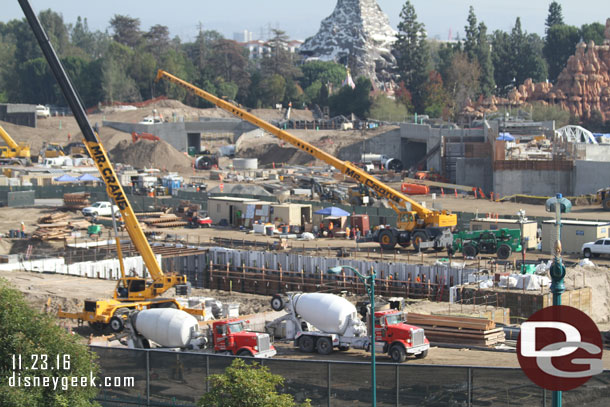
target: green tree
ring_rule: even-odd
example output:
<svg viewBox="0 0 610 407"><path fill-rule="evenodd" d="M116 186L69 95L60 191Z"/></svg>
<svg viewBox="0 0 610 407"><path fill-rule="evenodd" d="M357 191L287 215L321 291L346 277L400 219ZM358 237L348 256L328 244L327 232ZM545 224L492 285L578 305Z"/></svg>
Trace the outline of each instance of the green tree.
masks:
<svg viewBox="0 0 610 407"><path fill-rule="evenodd" d="M248 62L247 50L235 41L223 39L219 39L212 44L212 53L209 58L213 75L215 79L219 77L224 81L236 84L238 88L244 91L249 87L249 74L247 70Z"/></svg>
<svg viewBox="0 0 610 407"><path fill-rule="evenodd" d="M394 45L394 51L396 55L398 70L401 79L411 94L416 111L423 111L424 103L425 83L428 77L430 61L430 56L426 40L426 33L424 25L417 21L417 15L411 2L407 0L403 6L400 15L401 20L398 25L398 29L397 40Z"/></svg>
<svg viewBox="0 0 610 407"><path fill-rule="evenodd" d="M516 85L516 67L512 65L512 59L513 57L510 44L510 38L509 34L503 31L497 30L493 33L491 42L492 54L492 60L494 71L494 79L498 87L498 93L503 96L507 94L512 87Z"/></svg>
<svg viewBox="0 0 610 407"><path fill-rule="evenodd" d="M210 389L200 400L198 404L203 407L232 407L236 406L245 407L265 407L269 406L280 407L293 407L297 405L291 394L279 394L276 389L283 385L284 380L282 376L270 373L268 368L255 363L248 365L241 359L237 358L225 370L225 374L217 374L209 377ZM310 402L306 400L302 405L309 406Z"/></svg>
<svg viewBox="0 0 610 407"><path fill-rule="evenodd" d="M147 51L154 55L156 60L159 61L163 55L167 52L170 46L169 30L167 26L157 24L151 27L148 32L144 33L143 37L145 41Z"/></svg>
<svg viewBox="0 0 610 407"><path fill-rule="evenodd" d="M577 27L566 25L554 25L548 29L547 34L544 41L543 54L548 65L549 79L554 82L565 66L569 57L574 54L576 45L579 43L581 35Z"/></svg>
<svg viewBox="0 0 610 407"><path fill-rule="evenodd" d="M389 98L384 94L378 94L373 100L370 109L370 118L377 120L396 122L403 122L408 115L408 111L405 105Z"/></svg>
<svg viewBox="0 0 610 407"><path fill-rule="evenodd" d="M556 105L550 105L538 102L532 105L532 121L548 121L555 120L555 128L560 128L564 126L569 124L570 118L570 112L561 108L560 106Z"/></svg>
<svg viewBox="0 0 610 407"><path fill-rule="evenodd" d="M301 87L306 88L310 87L313 83L317 81L324 84L331 84L334 86L340 86L346 75L346 69L344 66L332 61L308 61L301 66L302 76L299 81Z"/></svg>
<svg viewBox="0 0 610 407"><path fill-rule="evenodd" d="M557 1L552 1L549 6L548 14L547 18L545 22L545 33L552 27L556 25L563 25L564 23L561 5Z"/></svg>
<svg viewBox="0 0 610 407"><path fill-rule="evenodd" d="M110 25L114 33L113 37L114 41L132 48L136 47L142 39L142 33L140 30L140 19L123 15L115 14L113 18L110 21Z"/></svg>
<svg viewBox="0 0 610 407"><path fill-rule="evenodd" d="M272 29L273 36L267 43L270 49L270 53L264 57L261 63L261 68L264 76L279 75L287 79L293 79L300 76L300 71L295 65L294 54L290 52L288 45L288 35L282 30Z"/></svg>
<svg viewBox="0 0 610 407"><path fill-rule="evenodd" d="M443 85L443 81L441 75L435 71L431 71L429 75L429 79L426 86L426 91L425 114L433 118L439 118L448 119L448 115L450 102L450 97Z"/></svg>
<svg viewBox="0 0 610 407"><path fill-rule="evenodd" d="M78 343L78 339L57 326L53 318L30 308L23 295L9 285L6 280L0 278L0 336L2 340L0 344L0 404L7 406L25 407L34 406L46 407L83 406L97 405L93 400L98 391L96 387L82 386L62 388L62 383L69 384L72 377L96 377L99 369L95 361L95 355L90 352L85 345ZM23 380L26 376L47 377L51 384L55 379L59 387L55 389L41 386L28 387L16 385L11 386L11 381ZM30 367L34 359L32 355L46 355L47 366L59 367L54 369L24 370L26 366ZM13 365L13 355L21 356L22 368ZM42 357L38 366L42 368Z"/></svg>
<svg viewBox="0 0 610 407"><path fill-rule="evenodd" d="M594 23L582 25L580 31L582 41L588 44L591 41L598 45L603 45L605 37L604 35L605 27L602 23L595 22Z"/></svg>
<svg viewBox="0 0 610 407"><path fill-rule="evenodd" d="M353 90L350 86L344 86L336 93L329 97L329 105L332 115L343 115L347 116L353 113L355 115L361 118L364 118L368 115L371 104L370 98L369 96L372 85L370 79L363 77L358 77L356 81L356 86Z"/></svg>
<svg viewBox="0 0 610 407"><path fill-rule="evenodd" d="M261 85L263 89L263 106L272 107L277 103L281 103L284 99L285 94L286 90L286 79L282 76L278 74L274 74L270 76L263 79Z"/></svg>
<svg viewBox="0 0 610 407"><path fill-rule="evenodd" d="M479 38L479 28L477 24L477 19L474 10L473 6L470 6L467 21L468 24L464 27L465 29L466 37L464 41L464 51L468 57L471 62L477 59L477 53Z"/></svg>
<svg viewBox="0 0 610 407"><path fill-rule="evenodd" d="M476 89L479 89L480 67L476 61L472 62L468 59L467 55L463 52L454 53L451 66L448 72L446 87L450 90L453 102L454 100L456 113L461 112L468 102L473 100L476 95Z"/></svg>
<svg viewBox="0 0 610 407"><path fill-rule="evenodd" d="M488 96L492 94L496 87L496 84L494 78L494 68L491 53L491 46L488 39L487 28L485 24L481 22L478 27L478 37L476 53L481 72L480 81L480 88L481 92L484 96Z"/></svg>

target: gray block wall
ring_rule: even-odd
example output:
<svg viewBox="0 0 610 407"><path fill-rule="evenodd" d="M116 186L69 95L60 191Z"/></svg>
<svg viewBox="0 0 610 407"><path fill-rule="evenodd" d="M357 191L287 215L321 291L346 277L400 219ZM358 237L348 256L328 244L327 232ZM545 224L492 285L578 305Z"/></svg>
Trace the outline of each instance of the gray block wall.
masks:
<svg viewBox="0 0 610 407"><path fill-rule="evenodd" d="M573 172L574 182L573 180L574 190L574 195L593 194L599 189L610 186L610 162L606 161L587 161L577 160L575 163L575 167ZM608 159L609 155L605 158Z"/></svg>
<svg viewBox="0 0 610 407"><path fill-rule="evenodd" d="M456 184L477 187L482 189L487 194L493 190L493 175L491 159L489 158L458 158L456 161Z"/></svg>
<svg viewBox="0 0 610 407"><path fill-rule="evenodd" d="M522 194L536 196L554 196L557 192L567 196L573 195L572 171L553 171L531 170L512 170L510 171L494 171L493 176L493 192L502 197L517 194Z"/></svg>

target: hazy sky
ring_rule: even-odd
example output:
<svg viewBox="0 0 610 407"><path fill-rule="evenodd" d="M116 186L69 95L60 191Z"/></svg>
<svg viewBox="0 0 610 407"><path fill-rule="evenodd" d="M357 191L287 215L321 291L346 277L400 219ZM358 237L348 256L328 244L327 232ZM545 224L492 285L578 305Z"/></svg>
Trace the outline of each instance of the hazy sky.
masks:
<svg viewBox="0 0 610 407"><path fill-rule="evenodd" d="M271 28L278 28L287 32L292 39L304 39L316 33L322 19L330 15L336 4L336 0L281 1L277 0L176 0L172 1L132 0L75 1L71 0L29 0L36 12L49 8L63 15L64 22L73 23L78 16L86 17L92 30L106 30L113 15L120 14L140 18L142 30L147 30L151 25L159 24L169 26L171 37L178 35L185 41L190 41L195 37L199 23L206 29L215 29L231 40L234 32L250 30L256 39ZM496 29L510 31L517 16L521 17L522 25L526 31L543 35L545 22L551 0L412 0L420 21L425 24L429 37L447 38L450 31L463 37L469 5L473 5L479 21L484 21L490 32ZM567 24L579 26L585 23L598 22L605 24L606 18L610 18L610 2L606 0L561 1L564 18ZM396 28L404 0L378 0L378 4L389 17L391 25ZM5 22L12 19L24 17L17 0L4 0L0 20Z"/></svg>

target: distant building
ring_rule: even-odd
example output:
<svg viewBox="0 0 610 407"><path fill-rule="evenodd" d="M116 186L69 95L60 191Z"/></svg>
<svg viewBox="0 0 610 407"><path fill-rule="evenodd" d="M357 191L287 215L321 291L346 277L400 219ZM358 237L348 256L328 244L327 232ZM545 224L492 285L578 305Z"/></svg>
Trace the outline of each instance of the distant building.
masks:
<svg viewBox="0 0 610 407"><path fill-rule="evenodd" d="M271 48L268 41L256 40L252 40L241 44L248 50L249 55L249 59L254 60L262 59L263 57L271 54ZM299 40L291 40L286 43L286 48L290 53L295 54L303 42Z"/></svg>
<svg viewBox="0 0 610 407"><path fill-rule="evenodd" d="M233 33L233 40L234 40L241 43L248 43L252 41L253 39L253 33L247 30L243 30L242 32L237 32Z"/></svg>

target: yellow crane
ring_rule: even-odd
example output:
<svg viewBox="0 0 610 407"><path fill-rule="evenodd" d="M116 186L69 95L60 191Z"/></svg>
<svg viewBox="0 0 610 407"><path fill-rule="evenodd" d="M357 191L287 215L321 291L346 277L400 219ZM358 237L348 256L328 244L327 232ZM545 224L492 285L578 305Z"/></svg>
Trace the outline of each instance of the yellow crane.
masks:
<svg viewBox="0 0 610 407"><path fill-rule="evenodd" d="M18 0L48 63L71 109L83 135L86 148L96 165L105 183L107 192L119 209L126 229L136 249L141 256L151 279L126 276L123 268L112 299L85 301L84 310L78 313L58 312L59 317L71 318L87 322L94 328L104 328L109 325L113 331L118 332L123 329L126 316L132 309L165 308L178 308L195 315L203 315L203 310L183 308L175 298L160 298L159 296L171 288L187 284L186 276L163 272L129 202L106 152L89 122L85 111L67 74L64 69L38 19L27 0ZM117 249L120 247L117 237ZM119 250L119 260L121 255Z"/></svg>
<svg viewBox="0 0 610 407"><path fill-rule="evenodd" d="M28 164L30 161L30 147L28 144L15 142L10 135L6 132L2 126L0 126L0 135L7 145L5 146L0 146L0 157L4 162L8 162L17 163L24 165Z"/></svg>
<svg viewBox="0 0 610 407"><path fill-rule="evenodd" d="M384 250L391 250L398 244L404 247L412 245L417 250L429 248L440 250L450 247L453 242L451 230L457 223L457 216L445 210L439 211L426 208L402 193L392 188L351 163L337 158L285 131L261 119L238 107L207 92L163 70L159 70L155 80L165 79L208 101L239 118L245 120L287 142L318 159L334 167L344 174L374 191L379 197L387 199L390 205L398 215L397 228L380 229L377 239Z"/></svg>

